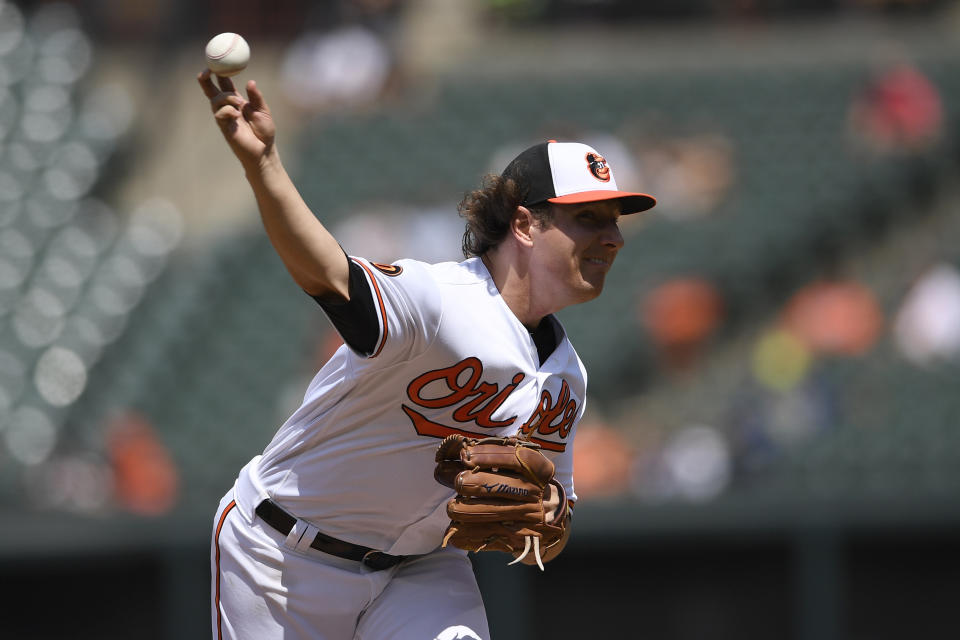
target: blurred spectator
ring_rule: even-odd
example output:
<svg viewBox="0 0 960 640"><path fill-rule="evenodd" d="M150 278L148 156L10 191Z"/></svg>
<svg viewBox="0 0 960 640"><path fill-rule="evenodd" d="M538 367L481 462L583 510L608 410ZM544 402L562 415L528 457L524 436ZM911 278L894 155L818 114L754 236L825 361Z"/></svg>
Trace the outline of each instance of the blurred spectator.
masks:
<svg viewBox="0 0 960 640"><path fill-rule="evenodd" d="M849 112L849 125L856 138L870 150L877 153L916 152L924 151L938 142L942 131L943 111L939 90L919 69L905 62L898 62L875 74L854 97Z"/></svg>
<svg viewBox="0 0 960 640"><path fill-rule="evenodd" d="M107 440L108 451L114 474L115 500L124 508L134 513L153 516L161 515L172 509L178 499L179 485L179 475L175 464L168 451L156 435L152 426L145 418L134 412L126 412L114 419L108 427Z"/></svg>
<svg viewBox="0 0 960 640"><path fill-rule="evenodd" d="M303 18L308 27L286 48L280 68L281 89L289 103L307 112L354 107L370 104L383 94L398 68L397 24L404 2L400 0L341 0L318 11L313 26L306 12Z"/></svg>
<svg viewBox="0 0 960 640"><path fill-rule="evenodd" d="M835 428L839 420L839 406L836 386L817 371L814 361L801 342L785 331L774 330L763 335L755 346L752 375L754 379L743 384L740 391L732 400L726 424L733 441L733 457L738 476L749 477L763 472L817 435Z"/></svg>
<svg viewBox="0 0 960 640"><path fill-rule="evenodd" d="M631 486L635 495L646 500L655 501L679 499L696 502L709 500L721 494L728 486L732 473L731 451L726 436L713 426L700 424L688 424L670 433L655 454L639 458L634 465Z"/></svg>
<svg viewBox="0 0 960 640"><path fill-rule="evenodd" d="M800 289L788 302L783 315L783 326L804 342L808 348L817 353L851 356L862 355L871 348L879 336L883 325L883 316L873 293L859 282L836 280L813 282Z"/></svg>
<svg viewBox="0 0 960 640"><path fill-rule="evenodd" d="M53 457L45 463L26 469L24 486L30 502L40 508L89 513L96 513L108 510L113 487L113 472L99 457L89 453L84 453L79 455Z"/></svg>
<svg viewBox="0 0 960 640"><path fill-rule="evenodd" d="M778 391L788 391L797 387L806 377L812 362L812 355L806 344L793 333L780 329L765 333L754 346L751 362L753 378L766 388Z"/></svg>
<svg viewBox="0 0 960 640"><path fill-rule="evenodd" d="M727 486L731 476L730 452L724 435L714 427L707 425L688 425L672 435L664 450L665 469L673 487L680 497L694 501L708 500L720 494Z"/></svg>
<svg viewBox="0 0 960 640"><path fill-rule="evenodd" d="M649 331L658 349L664 365L671 369L685 369L695 361L722 318L723 304L719 294L711 283L699 277L681 277L663 283L651 290L642 300L639 312L642 325Z"/></svg>
<svg viewBox="0 0 960 640"><path fill-rule="evenodd" d="M577 428L576 438L574 442L574 473L576 480L575 489L578 497L608 497L617 495L627 490L633 454L629 443L619 431L597 421L588 422L584 421Z"/></svg>
<svg viewBox="0 0 960 640"><path fill-rule="evenodd" d="M385 43L372 31L360 25L351 25L327 32L313 31L301 35L287 49L281 67L281 87L287 100L293 105L306 111L314 111L326 108L342 108L371 103L379 96L385 85L392 66L391 54Z"/></svg>
<svg viewBox="0 0 960 640"><path fill-rule="evenodd" d="M942 360L955 359L960 355L960 273L953 265L942 263L930 267L911 288L897 313L894 323L894 337L899 348L906 358L917 365L926 366Z"/></svg>

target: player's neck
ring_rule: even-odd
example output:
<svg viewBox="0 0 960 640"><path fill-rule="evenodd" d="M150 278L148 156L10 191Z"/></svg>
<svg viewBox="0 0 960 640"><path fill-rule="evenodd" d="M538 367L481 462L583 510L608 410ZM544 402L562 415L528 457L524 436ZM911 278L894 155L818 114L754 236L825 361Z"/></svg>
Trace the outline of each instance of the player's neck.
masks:
<svg viewBox="0 0 960 640"><path fill-rule="evenodd" d="M531 330L535 329L544 317L557 310L548 308L537 300L529 271L524 266L522 261L507 259L501 251L490 251L481 258L491 275L502 299L522 324Z"/></svg>

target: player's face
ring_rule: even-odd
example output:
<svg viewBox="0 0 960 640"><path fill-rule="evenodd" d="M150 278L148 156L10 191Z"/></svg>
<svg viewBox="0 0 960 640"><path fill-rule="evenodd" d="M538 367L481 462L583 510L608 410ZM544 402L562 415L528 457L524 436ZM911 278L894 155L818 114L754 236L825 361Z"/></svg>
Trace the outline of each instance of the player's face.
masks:
<svg viewBox="0 0 960 640"><path fill-rule="evenodd" d="M619 228L620 206L617 201L603 201L580 204L553 205L553 221L542 227L535 225L534 249L538 268L547 274L547 278L538 278L541 285L549 287L554 300L564 305L575 304L593 299L601 293L607 273L610 269L617 254L625 243Z"/></svg>

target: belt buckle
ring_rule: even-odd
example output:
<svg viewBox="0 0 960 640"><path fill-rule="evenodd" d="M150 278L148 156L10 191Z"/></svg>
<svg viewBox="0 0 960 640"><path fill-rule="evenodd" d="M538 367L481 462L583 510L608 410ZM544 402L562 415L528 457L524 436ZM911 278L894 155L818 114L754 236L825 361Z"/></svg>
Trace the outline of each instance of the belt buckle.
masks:
<svg viewBox="0 0 960 640"><path fill-rule="evenodd" d="M393 566L399 562L399 559L395 557L376 550L368 550L361 559L361 563L369 567L374 570L382 570Z"/></svg>

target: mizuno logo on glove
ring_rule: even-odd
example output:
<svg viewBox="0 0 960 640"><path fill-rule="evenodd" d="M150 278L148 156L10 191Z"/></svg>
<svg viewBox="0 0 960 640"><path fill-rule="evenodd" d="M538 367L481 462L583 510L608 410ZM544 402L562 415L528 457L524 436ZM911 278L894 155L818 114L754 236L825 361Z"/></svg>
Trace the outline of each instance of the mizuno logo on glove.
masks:
<svg viewBox="0 0 960 640"><path fill-rule="evenodd" d="M532 491L522 488L514 487L504 483L500 483L496 484L483 484L482 487L489 493L493 493L508 494L524 496L530 495Z"/></svg>

